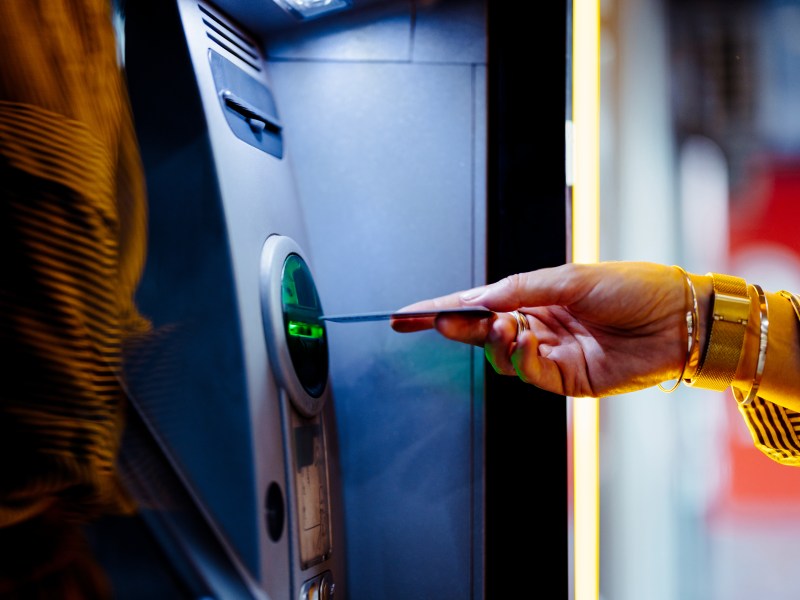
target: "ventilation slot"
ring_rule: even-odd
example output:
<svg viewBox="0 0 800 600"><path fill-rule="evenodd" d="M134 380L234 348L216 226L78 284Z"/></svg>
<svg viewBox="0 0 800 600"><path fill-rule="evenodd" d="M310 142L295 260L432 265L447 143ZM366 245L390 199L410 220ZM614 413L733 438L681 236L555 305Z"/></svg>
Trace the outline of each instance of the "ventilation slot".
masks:
<svg viewBox="0 0 800 600"><path fill-rule="evenodd" d="M220 47L236 57L256 71L262 71L259 65L260 59L256 46L230 24L200 4L198 6L203 15L203 22L206 28L207 37Z"/></svg>

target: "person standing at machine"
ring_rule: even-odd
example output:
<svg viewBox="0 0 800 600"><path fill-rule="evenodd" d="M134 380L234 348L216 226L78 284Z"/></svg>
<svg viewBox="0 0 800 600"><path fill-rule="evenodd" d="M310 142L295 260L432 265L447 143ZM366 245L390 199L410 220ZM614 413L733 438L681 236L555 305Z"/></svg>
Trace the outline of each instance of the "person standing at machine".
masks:
<svg viewBox="0 0 800 600"><path fill-rule="evenodd" d="M0 394L0 598L110 598L111 592L82 535L82 524L103 514L125 514L135 509L118 480L116 462L124 420L125 395L119 376L125 337L148 330L149 324L137 311L132 299L145 259L146 202L143 175L108 0L2 0L0 6L0 150L2 276L0 280L0 336L3 359L3 385Z"/></svg>
<svg viewBox="0 0 800 600"><path fill-rule="evenodd" d="M568 264L510 276L493 284L415 303L400 310L424 310L483 306L497 312L493 317L480 319L443 315L434 318L393 320L392 327L403 334L433 328L449 339L483 347L488 361L499 374L518 376L524 381L554 393L576 397L601 397L631 392L658 385L664 392L671 392L682 382L689 386L720 391L731 389L758 449L780 464L800 466L800 366L800 303L797 296L787 291L769 292L738 277L723 274L689 275L682 268L646 262L611 261L593 264Z"/></svg>

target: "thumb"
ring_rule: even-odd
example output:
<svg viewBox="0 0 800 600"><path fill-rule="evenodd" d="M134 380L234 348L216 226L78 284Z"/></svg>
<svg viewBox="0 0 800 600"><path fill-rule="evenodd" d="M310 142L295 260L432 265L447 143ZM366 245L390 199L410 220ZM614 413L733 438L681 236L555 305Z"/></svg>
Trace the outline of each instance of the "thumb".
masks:
<svg viewBox="0 0 800 600"><path fill-rule="evenodd" d="M469 306L483 306L493 311L504 312L515 310L522 307L561 305L569 304L574 294L570 288L571 274L573 270L568 264L557 267L544 268L529 272L510 275L492 284L466 291L460 295L461 304Z"/></svg>

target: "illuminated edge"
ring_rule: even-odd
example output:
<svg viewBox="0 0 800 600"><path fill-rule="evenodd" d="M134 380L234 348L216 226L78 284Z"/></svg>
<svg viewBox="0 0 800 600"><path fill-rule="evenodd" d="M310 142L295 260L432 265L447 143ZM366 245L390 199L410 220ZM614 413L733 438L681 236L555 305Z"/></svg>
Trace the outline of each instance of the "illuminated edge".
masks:
<svg viewBox="0 0 800 600"><path fill-rule="evenodd" d="M573 197L572 216L572 262L591 263L599 261L599 131L600 75L599 53L600 45L600 0L573 0L572 53L573 58L572 73L573 132L572 165ZM599 401L595 398L572 398L573 432L573 515L575 600L596 600L599 596Z"/></svg>

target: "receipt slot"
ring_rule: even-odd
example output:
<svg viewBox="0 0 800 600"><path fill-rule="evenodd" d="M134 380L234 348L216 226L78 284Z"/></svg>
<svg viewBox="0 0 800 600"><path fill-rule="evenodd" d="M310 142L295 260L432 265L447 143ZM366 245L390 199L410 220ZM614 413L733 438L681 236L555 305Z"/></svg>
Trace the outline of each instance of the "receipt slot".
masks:
<svg viewBox="0 0 800 600"><path fill-rule="evenodd" d="M267 239L262 251L260 277L263 321L272 369L280 390L284 424L292 468L288 480L290 502L296 510L290 512L289 526L302 568L306 569L327 560L331 553L331 515L325 419L321 413L328 399L328 348L325 324L320 319L322 308L309 266L299 245L287 236L273 235ZM329 588L334 583L328 574Z"/></svg>

